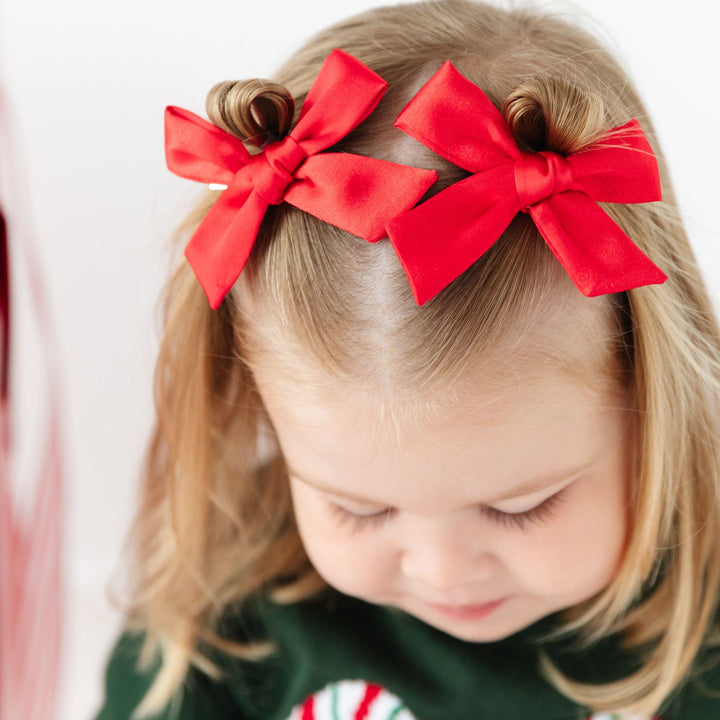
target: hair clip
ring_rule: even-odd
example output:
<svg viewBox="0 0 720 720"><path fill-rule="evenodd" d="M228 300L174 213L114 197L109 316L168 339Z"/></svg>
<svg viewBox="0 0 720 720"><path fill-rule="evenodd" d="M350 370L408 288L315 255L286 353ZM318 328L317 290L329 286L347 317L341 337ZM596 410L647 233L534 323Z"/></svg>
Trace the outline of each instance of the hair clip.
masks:
<svg viewBox="0 0 720 720"><path fill-rule="evenodd" d="M555 152L527 153L519 148L505 119L480 88L462 76L449 61L424 85L398 117L395 125L440 155L474 175L456 183L390 222L387 231L408 277L417 303L421 306L467 269L498 239L518 212L528 212L553 253L582 293L587 296L618 292L639 286L664 282L667 278L596 203L643 203L662 199L657 163L650 145L636 119L608 132L597 143L568 157Z"/></svg>
<svg viewBox="0 0 720 720"><path fill-rule="evenodd" d="M173 173L198 182L227 185L205 217L186 247L185 254L213 308L217 308L243 269L268 206L285 202L373 243L386 235L385 227L392 218L412 207L436 179L436 172L347 153L321 153L354 129L374 110L387 88L387 83L365 65L345 52L336 49L328 56L308 93L296 125L284 139L267 144L259 154L250 155L240 140L189 111L169 106L165 114L165 143L167 166Z"/></svg>

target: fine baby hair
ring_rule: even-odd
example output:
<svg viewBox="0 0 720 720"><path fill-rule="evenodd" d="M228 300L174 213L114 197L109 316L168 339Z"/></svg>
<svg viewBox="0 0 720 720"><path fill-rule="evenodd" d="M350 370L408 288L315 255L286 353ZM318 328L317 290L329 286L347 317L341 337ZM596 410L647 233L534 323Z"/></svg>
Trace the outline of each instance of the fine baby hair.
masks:
<svg viewBox="0 0 720 720"><path fill-rule="evenodd" d="M378 8L322 31L290 58L271 81L250 80L215 85L206 99L209 123L171 108L171 124L181 118L184 134L168 135L168 162L176 172L208 134L221 143L229 167L242 155L244 164L295 133L291 150L318 131L317 110L329 99L317 87L345 86L341 105L363 105L338 133L304 150L281 188L251 201L229 169L223 178L210 171L192 179L223 183L228 189L210 191L180 232L187 259L180 259L165 291L165 329L156 370L157 422L148 452L139 511L131 535L132 593L127 628L141 634L143 671L125 703L135 713L183 718L191 694L237 681L238 668L259 668L241 692L248 718L286 718L305 698L273 689L278 704L250 711L268 661L283 642L267 618L319 606L329 619L344 602L337 592L399 607L452 637L464 658L469 642L493 664L493 646L540 621L530 663L566 706L566 715L536 712L525 717L587 717L589 713L628 711L647 717L720 717L720 700L698 699L684 688L704 684L716 638L720 578L720 332L675 204L671 183L648 115L626 74L594 37L545 10L507 9L472 0L451 0ZM526 621L492 626L512 603L488 573L487 587L502 594L495 609L439 610L438 620L401 603L377 601L371 591L356 591L327 557L368 534L394 533L392 523L402 523L403 506L337 520L337 541L330 535L320 542L290 463L299 456L286 415L302 416L315 434L313 446L337 458L338 446L322 445L322 419L315 424L315 399L332 399L333 407L357 408L352 436L400 446L406 439L409 464L416 449L441 437L447 421L476 404L489 417L510 396L535 413L558 379L586 389L615 415L621 495L613 495L599 514L608 513L620 528L608 532L606 566L583 588L528 612ZM625 170L636 185L625 201L568 186L556 170L554 193L584 195L580 215L588 220L583 234L565 215L547 220L541 198L508 211L488 245L424 291L427 274L467 250L452 249L467 202L442 200L476 171L453 162L475 132L460 91L438 86L439 104L411 119L404 109L444 77L476 98L478 87L502 117L518 151L581 163L599 149L619 153L607 165L597 186ZM518 542L514 535L541 531L542 523L561 522L562 511L486 508L478 523L497 522L507 548ZM575 658L588 658L599 647L624 660L592 672L576 672ZM388 687L420 718L461 717ZM130 687L118 678L117 652L108 674L108 703L99 718L126 717L111 707L113 689ZM437 134L452 138L445 155L422 134L434 123ZM469 446L447 446L449 468L457 468ZM478 714L492 689L466 689ZM351 88L342 74L326 80L337 58L350 66ZM482 234L491 221L482 217L463 238ZM489 603L498 597L482 594L451 602ZM380 670L366 679L372 689L387 683ZM479 115L478 126L494 128L498 120ZM273 608L257 622L256 602ZM388 86L376 88L364 65ZM402 646L405 630L385 639Z"/></svg>

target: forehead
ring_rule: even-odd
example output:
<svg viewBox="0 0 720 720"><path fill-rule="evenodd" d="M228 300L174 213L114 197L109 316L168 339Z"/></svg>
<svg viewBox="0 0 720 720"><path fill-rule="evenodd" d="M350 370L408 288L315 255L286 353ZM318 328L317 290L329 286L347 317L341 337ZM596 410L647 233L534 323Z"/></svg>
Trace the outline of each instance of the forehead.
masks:
<svg viewBox="0 0 720 720"><path fill-rule="evenodd" d="M432 407L404 398L379 398L347 388L310 396L279 385L260 375L257 382L289 468L302 478L341 493L360 494L379 503L429 512L440 506L459 507L498 495L502 490L543 478L553 479L598 462L604 453L612 451L623 431L624 411L620 399L563 377L519 385L499 393L467 388L468 396L460 397L457 407L436 404Z"/></svg>

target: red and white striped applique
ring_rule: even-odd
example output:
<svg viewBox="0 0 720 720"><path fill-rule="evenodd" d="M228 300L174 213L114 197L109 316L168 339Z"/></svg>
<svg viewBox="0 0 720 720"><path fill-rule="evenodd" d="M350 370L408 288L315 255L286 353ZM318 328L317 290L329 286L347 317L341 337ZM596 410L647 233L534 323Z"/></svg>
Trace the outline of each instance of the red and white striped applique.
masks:
<svg viewBox="0 0 720 720"><path fill-rule="evenodd" d="M360 680L343 680L326 686L320 691L309 696L302 704L295 707L287 720L417 720L401 700L379 685ZM595 713L587 720L661 720L656 718L618 713Z"/></svg>
<svg viewBox="0 0 720 720"><path fill-rule="evenodd" d="M344 680L327 685L318 692L311 695L300 705L294 708L288 720L416 720L401 700L379 685L360 680Z"/></svg>

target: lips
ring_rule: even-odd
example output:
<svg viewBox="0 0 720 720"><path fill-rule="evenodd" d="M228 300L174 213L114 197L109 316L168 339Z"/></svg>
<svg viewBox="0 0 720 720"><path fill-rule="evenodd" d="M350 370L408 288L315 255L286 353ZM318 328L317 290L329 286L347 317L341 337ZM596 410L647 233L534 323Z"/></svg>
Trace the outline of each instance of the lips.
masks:
<svg viewBox="0 0 720 720"><path fill-rule="evenodd" d="M508 598L502 598L498 600L483 604L452 605L429 603L429 607L439 614L451 619L463 621L470 621L483 619L491 614L505 602Z"/></svg>

